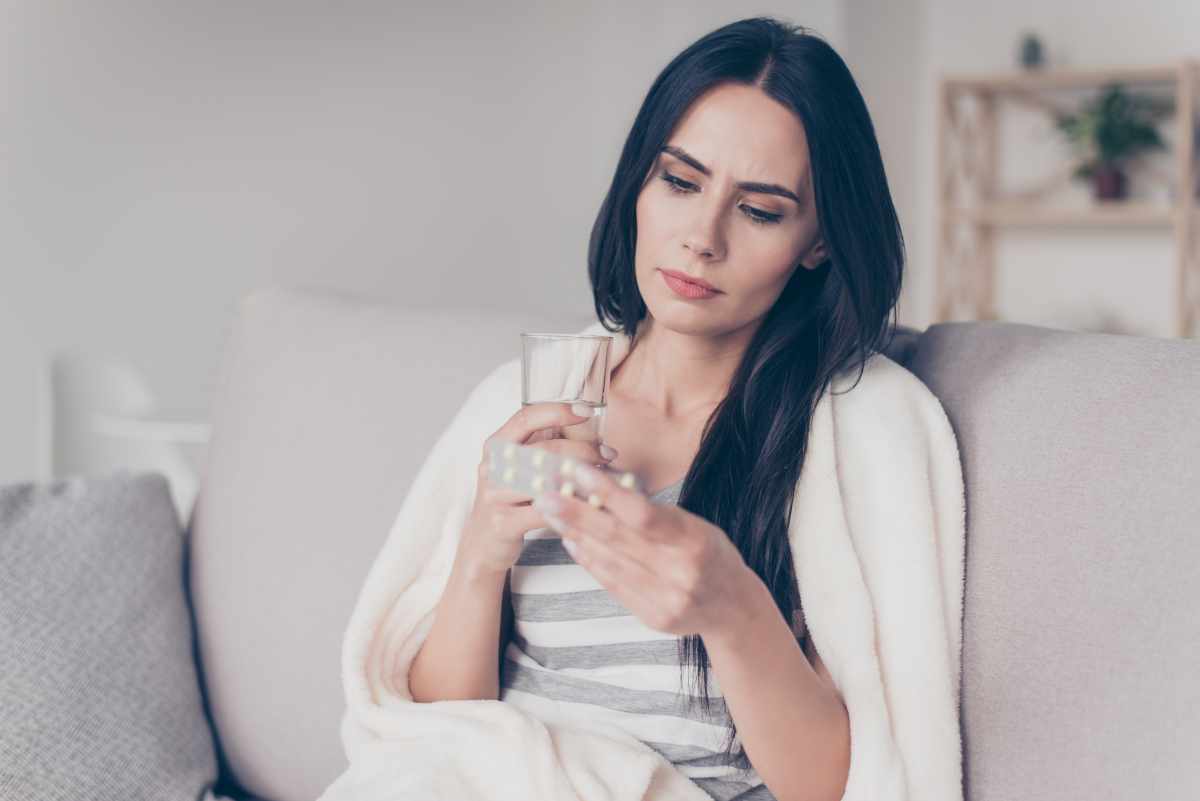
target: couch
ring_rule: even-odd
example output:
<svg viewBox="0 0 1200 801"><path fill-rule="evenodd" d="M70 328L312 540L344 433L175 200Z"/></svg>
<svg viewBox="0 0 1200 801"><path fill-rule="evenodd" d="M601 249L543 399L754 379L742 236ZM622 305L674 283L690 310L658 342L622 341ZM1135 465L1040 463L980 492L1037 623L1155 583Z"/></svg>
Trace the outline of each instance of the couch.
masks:
<svg viewBox="0 0 1200 801"><path fill-rule="evenodd" d="M1126 798L1200 799L1200 617L1200 342L1073 332L1016 323L961 322L898 330L886 353L918 376L940 399L959 438L967 496L962 705L965 792L969 801ZM311 801L346 767L338 733L342 709L340 641L359 589L419 465L472 386L495 365L516 355L520 330L580 330L592 320L583 314L401 308L318 290L270 288L253 292L240 303L228 336L212 421L214 432L199 496L182 539L180 572L200 703L214 758L212 794L235 799Z"/></svg>

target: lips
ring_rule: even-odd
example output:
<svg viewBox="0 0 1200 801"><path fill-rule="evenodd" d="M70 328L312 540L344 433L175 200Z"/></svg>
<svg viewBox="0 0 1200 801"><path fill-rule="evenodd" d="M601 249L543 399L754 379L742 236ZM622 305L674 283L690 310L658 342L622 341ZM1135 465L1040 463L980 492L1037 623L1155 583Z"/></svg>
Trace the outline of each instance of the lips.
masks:
<svg viewBox="0 0 1200 801"><path fill-rule="evenodd" d="M661 270L664 282L678 296L691 300L705 299L715 297L719 292L711 288L705 287L679 278L675 275L665 270Z"/></svg>
<svg viewBox="0 0 1200 801"><path fill-rule="evenodd" d="M693 277L683 272L664 268L660 268L663 273L671 276L680 281L686 282L714 292L720 291L702 279Z"/></svg>

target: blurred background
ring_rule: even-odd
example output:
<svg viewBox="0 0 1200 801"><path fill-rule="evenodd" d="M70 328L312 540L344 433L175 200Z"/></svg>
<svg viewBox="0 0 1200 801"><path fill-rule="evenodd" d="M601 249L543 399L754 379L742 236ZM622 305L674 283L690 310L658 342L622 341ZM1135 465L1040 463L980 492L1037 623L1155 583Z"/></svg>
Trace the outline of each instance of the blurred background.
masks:
<svg viewBox="0 0 1200 801"><path fill-rule="evenodd" d="M806 3L634 2L199 2L1 0L0 121L0 484L133 465L165 471L184 518L202 475L210 409L225 338L239 297L267 284L312 286L414 307L506 305L536 311L550 302L591 315L585 258L589 232L638 106L655 76L678 51L713 27L763 13L808 26L838 49L857 78L875 123L910 254L898 322L921 329L940 320L994 318L1063 328L1160 337L1194 336L1200 268L1193 208L1196 182L1192 67L1200 53L1200 2L1044 0L996 3L979 0L814 0ZM1099 143L1086 135L1118 122L1112 110L1132 96L1123 128Z"/></svg>

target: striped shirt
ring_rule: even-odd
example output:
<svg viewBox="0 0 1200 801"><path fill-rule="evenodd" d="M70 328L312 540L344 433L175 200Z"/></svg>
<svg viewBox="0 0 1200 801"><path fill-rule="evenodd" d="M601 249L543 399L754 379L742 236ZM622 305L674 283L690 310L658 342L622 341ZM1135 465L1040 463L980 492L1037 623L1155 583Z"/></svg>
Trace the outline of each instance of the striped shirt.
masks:
<svg viewBox="0 0 1200 801"><path fill-rule="evenodd" d="M680 669L678 636L651 629L631 614L561 547L561 540L551 528L528 531L522 553L512 568L510 580L514 634L505 649L501 670L500 698L545 721L586 728L616 727L654 749L717 801L776 801L751 765L738 738L731 758L719 751L730 721L715 674L709 669L710 714L706 715L698 699L682 688L692 689L694 665ZM682 480L650 497L654 503L678 503Z"/></svg>

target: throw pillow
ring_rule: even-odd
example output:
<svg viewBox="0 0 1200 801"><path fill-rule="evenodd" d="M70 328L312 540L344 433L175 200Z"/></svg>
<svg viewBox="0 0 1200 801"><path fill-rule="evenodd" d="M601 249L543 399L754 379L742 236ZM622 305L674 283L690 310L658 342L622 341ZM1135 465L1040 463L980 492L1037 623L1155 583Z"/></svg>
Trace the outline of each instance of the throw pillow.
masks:
<svg viewBox="0 0 1200 801"><path fill-rule="evenodd" d="M194 660L192 625L182 582L183 536L165 478L161 474L120 470L109 475L0 486L0 797L9 801L74 801L78 799L196 799L207 796L218 774L214 740L206 718Z"/></svg>

